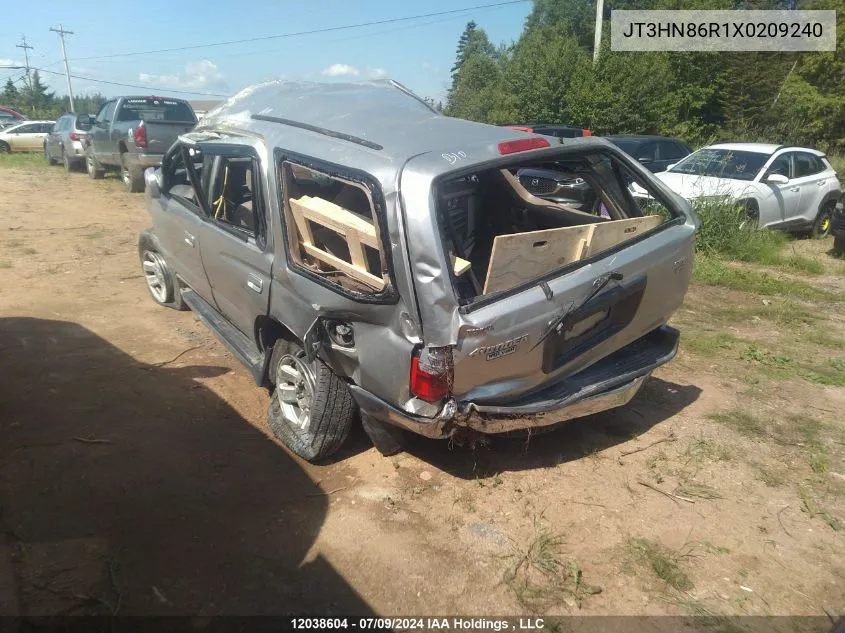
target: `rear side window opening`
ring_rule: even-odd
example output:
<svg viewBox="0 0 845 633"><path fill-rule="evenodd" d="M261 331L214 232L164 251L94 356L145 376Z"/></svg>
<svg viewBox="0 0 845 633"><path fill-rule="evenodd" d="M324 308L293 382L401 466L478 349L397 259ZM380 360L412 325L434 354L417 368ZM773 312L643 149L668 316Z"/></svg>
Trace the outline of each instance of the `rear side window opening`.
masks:
<svg viewBox="0 0 845 633"><path fill-rule="evenodd" d="M646 181L612 153L600 150L588 153L570 154L552 159L527 161L506 167L498 167L447 178L436 183L437 215L445 251L451 262L450 273L460 304L467 305L498 292L512 290L564 267L592 257L637 237L675 218L677 213L656 195Z"/></svg>
<svg viewBox="0 0 845 633"><path fill-rule="evenodd" d="M372 189L362 181L331 174L324 170L286 160L280 164L288 249L292 265L310 274L322 283L356 299L373 302L391 302L395 297L382 232L383 220Z"/></svg>

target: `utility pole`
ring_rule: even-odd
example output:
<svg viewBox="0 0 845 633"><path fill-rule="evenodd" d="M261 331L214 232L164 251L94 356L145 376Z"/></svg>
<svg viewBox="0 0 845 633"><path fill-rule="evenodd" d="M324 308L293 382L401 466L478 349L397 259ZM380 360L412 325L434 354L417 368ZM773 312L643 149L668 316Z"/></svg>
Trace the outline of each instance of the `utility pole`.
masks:
<svg viewBox="0 0 845 633"><path fill-rule="evenodd" d="M15 46L24 50L25 60L25 65L27 82L31 92L32 88L30 73L30 68L28 60L28 50L35 48L27 44L25 36L22 36L22 43Z"/></svg>
<svg viewBox="0 0 845 633"><path fill-rule="evenodd" d="M70 104L70 111L75 113L75 108L71 82L71 78L68 61L66 53L65 42L64 35L73 35L73 32L64 30L60 24L59 28L51 28L48 30L58 33L60 37L65 69L68 88L68 93Z"/></svg>
<svg viewBox="0 0 845 633"><path fill-rule="evenodd" d="M598 61L602 35L603 15L603 0L597 0L596 19L593 60L594 64Z"/></svg>

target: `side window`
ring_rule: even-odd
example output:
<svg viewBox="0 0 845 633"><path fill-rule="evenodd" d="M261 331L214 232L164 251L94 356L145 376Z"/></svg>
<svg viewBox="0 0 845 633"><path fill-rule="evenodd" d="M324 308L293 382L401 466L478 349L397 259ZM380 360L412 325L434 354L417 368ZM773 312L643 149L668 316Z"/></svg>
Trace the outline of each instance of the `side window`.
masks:
<svg viewBox="0 0 845 633"><path fill-rule="evenodd" d="M796 152L794 164L795 176L797 178L809 176L816 174L823 170L823 166L816 156L805 152Z"/></svg>
<svg viewBox="0 0 845 633"><path fill-rule="evenodd" d="M791 153L787 153L781 155L775 159L768 169L768 174L779 174L791 179L792 178L790 166L791 160Z"/></svg>
<svg viewBox="0 0 845 633"><path fill-rule="evenodd" d="M41 124L40 132L44 133L50 133L53 128L55 124L53 123L43 123L45 124Z"/></svg>
<svg viewBox="0 0 845 633"><path fill-rule="evenodd" d="M169 155L163 168L165 181L165 189L164 193L182 203L196 213L201 213L200 195L194 183L200 183L203 169L203 159L199 150L193 147L181 146Z"/></svg>
<svg viewBox="0 0 845 633"><path fill-rule="evenodd" d="M281 176L285 202L284 209L288 248L293 265L310 273L325 284L353 293L376 295L389 291L390 278L387 257L382 248L380 220L372 190L363 182L332 175L285 160L281 165Z"/></svg>
<svg viewBox="0 0 845 633"><path fill-rule="evenodd" d="M657 143L646 143L636 150L635 156L638 160L642 158L646 158L652 160L657 160Z"/></svg>
<svg viewBox="0 0 845 633"><path fill-rule="evenodd" d="M24 125L16 129L14 133L25 134L34 133L38 132L39 128L39 124L27 124L29 125Z"/></svg>
<svg viewBox="0 0 845 633"><path fill-rule="evenodd" d="M658 143L660 160L676 160L685 157L688 153L682 146L677 143L669 141L666 141Z"/></svg>
<svg viewBox="0 0 845 633"><path fill-rule="evenodd" d="M103 105L96 117L96 123L99 125L103 125L110 121L115 107L115 101L110 101Z"/></svg>
<svg viewBox="0 0 845 633"><path fill-rule="evenodd" d="M247 156L229 157L221 156L215 158L216 166L211 187L211 210L215 222L231 230L242 237L255 239L260 242L264 235L263 210L261 206L260 187L255 159Z"/></svg>

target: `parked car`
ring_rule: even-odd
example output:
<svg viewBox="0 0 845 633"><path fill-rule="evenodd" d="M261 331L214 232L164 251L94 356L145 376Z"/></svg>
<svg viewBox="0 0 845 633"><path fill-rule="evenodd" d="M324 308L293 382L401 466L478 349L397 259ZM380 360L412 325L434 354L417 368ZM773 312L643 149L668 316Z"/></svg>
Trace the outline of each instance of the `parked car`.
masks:
<svg viewBox="0 0 845 633"><path fill-rule="evenodd" d="M125 187L130 192L142 192L144 185L144 168L160 165L162 157L179 135L189 131L195 126L197 119L193 110L188 102L180 99L152 96L125 96L109 100L102 106L85 138L86 164L89 176L94 179L103 178L106 169L120 170Z"/></svg>
<svg viewBox="0 0 845 633"><path fill-rule="evenodd" d="M47 136L44 140L44 155L49 164L53 165L59 162L63 163L67 171L71 171L83 165L85 161L85 155L84 140L92 125L92 117L86 114L68 113L58 119Z"/></svg>
<svg viewBox="0 0 845 633"><path fill-rule="evenodd" d="M53 121L26 121L0 131L0 153L21 152L40 152L43 148L44 139L50 131L54 123Z"/></svg>
<svg viewBox="0 0 845 633"><path fill-rule="evenodd" d="M831 228L830 230L834 237L834 242L833 251L838 255L845 255L845 193L840 198L835 206L834 212L831 221Z"/></svg>
<svg viewBox="0 0 845 633"><path fill-rule="evenodd" d="M502 126L514 130L543 135L552 136L559 138L576 138L592 135L590 130L578 127L559 124L550 124L520 124L508 125Z"/></svg>
<svg viewBox="0 0 845 633"><path fill-rule="evenodd" d="M698 220L690 207L629 156L605 140L585 138L561 146L542 136L442 116L396 81L355 84L266 83L246 89L203 118L196 130L181 137L165 155L160 169L146 171L146 199L153 226L138 239L141 265L152 300L166 307L193 310L272 393L267 419L275 436L308 461L321 459L341 447L359 410L364 428L385 455L399 450L403 428L429 437L535 430L628 403L654 369L675 357L679 334L665 324L683 300L689 282ZM533 167L576 173L599 192L608 209L608 219L532 196L514 174L522 167ZM644 216L628 189L632 182L650 192L667 215Z"/></svg>
<svg viewBox="0 0 845 633"><path fill-rule="evenodd" d="M27 120L27 117L21 113L11 108L0 106L0 130L7 128L11 126Z"/></svg>
<svg viewBox="0 0 845 633"><path fill-rule="evenodd" d="M692 153L692 149L682 142L669 137L645 135L616 135L604 137L635 158L649 170L656 173L666 170L669 165L674 164Z"/></svg>
<svg viewBox="0 0 845 633"><path fill-rule="evenodd" d="M797 232L809 232L816 237L825 237L830 231L832 214L840 193L841 186L835 171L823 153L807 148L754 143L725 143L702 148L656 176L687 200L722 197L736 201L746 207L750 219L760 228L774 228Z"/></svg>

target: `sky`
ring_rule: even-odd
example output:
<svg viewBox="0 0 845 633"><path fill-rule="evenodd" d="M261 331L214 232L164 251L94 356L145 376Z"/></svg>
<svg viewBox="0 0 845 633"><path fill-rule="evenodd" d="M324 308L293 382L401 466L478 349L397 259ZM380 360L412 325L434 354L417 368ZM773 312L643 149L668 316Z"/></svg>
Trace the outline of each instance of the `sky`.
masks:
<svg viewBox="0 0 845 633"><path fill-rule="evenodd" d="M458 40L468 20L475 20L495 44L517 40L532 4L529 0L498 7L479 8L446 15L305 35L207 47L201 45L271 36L478 7L504 0L439 0L392 2L385 0L311 0L303 3L286 0L249 0L241 4L235 0L146 0L140 3L75 0L36 0L40 10L34 12L30 3L14 2L6 8L0 28L0 65L23 65L23 50L15 46L25 34L32 67L43 68L42 79L59 96L67 93L59 37L50 27L74 31L65 37L71 75L159 89L164 94L192 99L218 99L211 94L228 96L251 84L271 79L340 81L395 78L421 96L444 100ZM99 92L110 97L139 90L81 79L72 79L74 95ZM23 76L23 70L0 70L0 83ZM123 53L134 53L197 45L189 50L118 56ZM164 89L190 91L198 94L164 93Z"/></svg>

